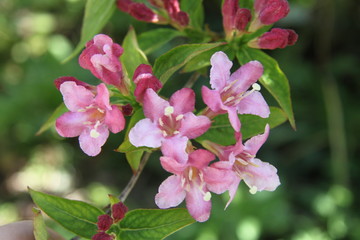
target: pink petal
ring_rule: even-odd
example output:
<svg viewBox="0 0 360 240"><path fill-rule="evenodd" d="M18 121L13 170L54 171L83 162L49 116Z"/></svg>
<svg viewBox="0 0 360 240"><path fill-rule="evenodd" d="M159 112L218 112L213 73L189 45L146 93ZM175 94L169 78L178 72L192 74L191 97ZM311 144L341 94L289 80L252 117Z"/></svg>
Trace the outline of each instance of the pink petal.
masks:
<svg viewBox="0 0 360 240"><path fill-rule="evenodd" d="M210 215L211 207L211 201L205 201L204 198L203 192L207 192L207 190L204 186L201 190L196 184L191 184L190 186L190 190L187 192L186 197L186 205L188 210L190 214L196 221L201 222L207 221Z"/></svg>
<svg viewBox="0 0 360 240"><path fill-rule="evenodd" d="M244 151L254 156L255 156L258 151L263 144L264 144L268 137L270 129L269 125L267 124L265 128L265 130L264 134L258 135L251 138L247 141L245 142L244 147Z"/></svg>
<svg viewBox="0 0 360 240"><path fill-rule="evenodd" d="M60 116L56 121L56 129L59 134L63 137L75 137L79 136L86 126L84 122L88 121L88 115L84 112L67 112Z"/></svg>
<svg viewBox="0 0 360 240"><path fill-rule="evenodd" d="M204 86L203 86L201 90L202 90L202 96L203 100L208 107L214 112L217 112L224 113L224 105L221 99L221 97L219 91L214 90L210 90L210 89Z"/></svg>
<svg viewBox="0 0 360 240"><path fill-rule="evenodd" d="M232 87L237 87L236 92L239 93L245 92L246 90L262 76L263 72L263 68L262 64L258 61L250 61L242 66L230 76L229 82L237 81L236 82L236 84Z"/></svg>
<svg viewBox="0 0 360 240"><path fill-rule="evenodd" d="M169 106L169 103L165 100L160 97L156 94L153 89L147 89L145 94L144 97L143 107L144 115L148 118L155 122L164 115L164 112L165 108Z"/></svg>
<svg viewBox="0 0 360 240"><path fill-rule="evenodd" d="M224 52L219 51L213 54L210 60L212 66L210 72L210 82L212 89L220 91L221 90L225 87L226 83L230 76L230 70L232 66L232 63Z"/></svg>
<svg viewBox="0 0 360 240"><path fill-rule="evenodd" d="M79 137L80 148L88 155L90 156L94 156L98 155L101 151L101 148L105 143L109 135L109 132L106 126L102 125L99 125L96 130L99 134L99 136L95 138L90 135L91 128L87 128L83 131Z"/></svg>
<svg viewBox="0 0 360 240"><path fill-rule="evenodd" d="M192 112L194 111L195 103L195 94L193 90L189 88L184 88L175 92L171 97L169 101L170 105L174 107L174 114L176 115L183 114L188 112Z"/></svg>
<svg viewBox="0 0 360 240"><path fill-rule="evenodd" d="M170 157L174 159L180 163L186 163L188 159L188 155L185 150L186 150L188 139L187 137L173 137L164 140L161 146L161 150L164 156Z"/></svg>
<svg viewBox="0 0 360 240"><path fill-rule="evenodd" d="M189 165L193 166L200 170L208 166L208 165L211 161L215 160L215 155L208 151L203 149L199 149L197 150L196 150L189 155L189 162L188 160Z"/></svg>
<svg viewBox="0 0 360 240"><path fill-rule="evenodd" d="M182 135L187 137L191 139L198 137L204 133L208 130L211 124L211 122L207 117L203 116L196 116L192 113L190 112L185 114L183 119L181 123L181 126L179 130L181 134Z"/></svg>
<svg viewBox="0 0 360 240"><path fill-rule="evenodd" d="M75 82L72 81L61 83L60 90L63 96L64 102L66 106L70 111L75 112L88 106L92 103L94 96L92 92L88 90L84 87L76 84Z"/></svg>
<svg viewBox="0 0 360 240"><path fill-rule="evenodd" d="M225 207L225 209L227 208L234 198L236 194L238 187L239 184L241 180L239 177L236 177L232 183L229 188L229 199Z"/></svg>
<svg viewBox="0 0 360 240"><path fill-rule="evenodd" d="M174 174L181 175L183 172L187 167L187 166L186 162L179 162L175 159L170 157L165 156L161 156L163 157L160 157L160 162L163 168L167 171Z"/></svg>
<svg viewBox="0 0 360 240"><path fill-rule="evenodd" d="M257 115L263 118L268 118L270 113L270 110L268 105L260 92L256 91L255 91L249 95L240 101L240 102L237 107L238 107L238 112L241 114L250 114Z"/></svg>
<svg viewBox="0 0 360 240"><path fill-rule="evenodd" d="M137 147L144 146L155 148L157 148L161 146L161 142L162 142L164 138L161 131L150 119L146 118L147 119L143 119L136 123L136 125L130 130L129 135L129 139L131 143L132 144Z"/></svg>
<svg viewBox="0 0 360 240"><path fill-rule="evenodd" d="M163 181L159 188L158 192L155 197L155 202L158 207L163 209L177 206L184 200L186 193L181 186L181 179L179 176L173 175L169 177L164 181Z"/></svg>
<svg viewBox="0 0 360 240"><path fill-rule="evenodd" d="M121 112L117 106L113 105L111 106L111 110L106 111L105 119L105 123L108 127L111 132L113 133L117 133L123 130L125 126L125 119L122 112Z"/></svg>
<svg viewBox="0 0 360 240"><path fill-rule="evenodd" d="M111 110L109 99L109 92L105 84L103 83L102 83L97 86L97 95L95 98L95 102L101 109L106 110Z"/></svg>
<svg viewBox="0 0 360 240"><path fill-rule="evenodd" d="M239 132L241 127L241 124L238 116L237 111L235 107L228 107L228 118L230 122L231 125L236 132Z"/></svg>
<svg viewBox="0 0 360 240"><path fill-rule="evenodd" d="M236 175L232 170L232 165L230 162L226 161L219 161L206 168L204 171L204 180L206 183L209 190L217 194L221 194L227 190L229 190L232 183L237 180L238 177Z"/></svg>

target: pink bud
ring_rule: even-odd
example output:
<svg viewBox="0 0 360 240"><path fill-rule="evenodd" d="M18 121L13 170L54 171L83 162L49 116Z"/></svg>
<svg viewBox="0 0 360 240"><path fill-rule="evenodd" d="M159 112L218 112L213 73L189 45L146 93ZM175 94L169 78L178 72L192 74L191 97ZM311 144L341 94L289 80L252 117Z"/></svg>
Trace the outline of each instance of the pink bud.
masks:
<svg viewBox="0 0 360 240"><path fill-rule="evenodd" d="M273 28L270 32L265 33L256 40L248 44L252 47L264 49L268 49L285 48L285 47L290 45L294 45L297 40L298 36L293 30L277 28Z"/></svg>
<svg viewBox="0 0 360 240"><path fill-rule="evenodd" d="M298 33L297 35L295 31L290 29L285 29L287 30L289 34L288 39L288 45L291 46L295 44L297 42L298 38Z"/></svg>
<svg viewBox="0 0 360 240"><path fill-rule="evenodd" d="M154 90L156 92L162 87L162 83L153 75L151 65L142 64L137 67L137 68L134 73L133 80L136 85L136 88L134 94L136 97L137 101L141 103L143 100L143 98L147 89L150 88Z"/></svg>
<svg viewBox="0 0 360 240"><path fill-rule="evenodd" d="M133 2L130 0L117 0L117 7L122 11L129 13L130 9L130 6Z"/></svg>
<svg viewBox="0 0 360 240"><path fill-rule="evenodd" d="M187 26L189 23L189 17L187 13L182 11L179 11L179 12L175 14L174 18L176 21L177 22L182 26Z"/></svg>
<svg viewBox="0 0 360 240"><path fill-rule="evenodd" d="M159 20L158 15L155 13L143 3L133 3L130 5L130 9L129 14L139 21L152 22L158 22Z"/></svg>
<svg viewBox="0 0 360 240"><path fill-rule="evenodd" d="M246 30L245 29L247 25L251 19L251 13L249 9L241 8L239 8L236 13L234 20L235 28L240 31Z"/></svg>
<svg viewBox="0 0 360 240"><path fill-rule="evenodd" d="M108 231L106 230L110 229L111 225L113 224L113 220L109 215L105 214L104 215L100 215L98 218L98 220L97 225L99 230L102 231Z"/></svg>
<svg viewBox="0 0 360 240"><path fill-rule="evenodd" d="M133 106L132 108L131 104L128 104L121 106L121 109L124 116L128 116L132 115L133 111Z"/></svg>
<svg viewBox="0 0 360 240"><path fill-rule="evenodd" d="M92 237L92 240L112 240L114 239L113 236L110 235L104 232L100 232L96 234Z"/></svg>
<svg viewBox="0 0 360 240"><path fill-rule="evenodd" d="M128 210L128 208L121 202L120 202L113 205L112 206L112 216L114 220L115 223L119 221L124 218L125 215Z"/></svg>
<svg viewBox="0 0 360 240"><path fill-rule="evenodd" d="M255 3L255 10L257 13L261 23L265 25L270 25L283 18L286 17L290 10L287 0L256 0Z"/></svg>
<svg viewBox="0 0 360 240"><path fill-rule="evenodd" d="M180 10L180 6L178 0L163 0L164 6L169 15L172 20L176 22L181 26L187 26L189 23L189 18L188 14Z"/></svg>
<svg viewBox="0 0 360 240"><path fill-rule="evenodd" d="M238 4L238 0L225 0L223 5L222 7L223 25L225 31L227 35L233 30L234 26L234 20L237 12L239 8Z"/></svg>

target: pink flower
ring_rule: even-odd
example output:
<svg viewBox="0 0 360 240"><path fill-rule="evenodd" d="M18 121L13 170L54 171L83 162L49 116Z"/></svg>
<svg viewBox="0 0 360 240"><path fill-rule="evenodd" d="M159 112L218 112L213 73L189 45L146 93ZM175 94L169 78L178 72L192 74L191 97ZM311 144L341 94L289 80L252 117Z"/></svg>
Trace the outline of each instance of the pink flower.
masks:
<svg viewBox="0 0 360 240"><path fill-rule="evenodd" d="M62 93L65 105L70 111L59 117L56 122L56 129L59 134L64 137L75 137L79 136L79 141L81 149L89 156L94 156L100 153L102 147L106 141L109 135L109 130L114 133L117 133L124 129L125 124L125 120L121 111L114 105L110 105L109 100L109 93L104 83L97 86L97 96L91 91L73 81L68 81L60 84L60 92Z"/></svg>
<svg viewBox="0 0 360 240"><path fill-rule="evenodd" d="M164 156L160 158L161 164L166 171L173 173L173 175L169 177L159 186L159 190L155 197L155 202L159 208L168 208L177 206L185 199L187 208L190 214L196 221L203 222L209 219L211 208L211 194L208 190L212 189L217 193L222 193L227 190L232 180L231 178L229 182L225 171L220 171L207 165L216 158L214 155L208 151L202 149L196 150L188 154L185 151L186 144L178 139L173 139L164 143L161 148ZM231 172L231 165L228 165L228 172ZM174 145L183 145L179 148L175 148Z"/></svg>
<svg viewBox="0 0 360 240"><path fill-rule="evenodd" d="M251 193L255 194L256 192L265 190L270 191L274 191L280 184L280 183L276 168L268 163L262 161L256 158L257 152L267 139L270 129L269 125L266 125L264 134L258 135L251 138L243 145L240 137L234 146L221 146L217 144L208 142L204 143L208 148L217 155L221 161L232 163L232 168L234 175L235 173L236 180L234 180L229 188L229 192L230 198L226 206L228 206L234 197L241 179L249 186Z"/></svg>
<svg viewBox="0 0 360 240"><path fill-rule="evenodd" d="M290 46L295 44L298 38L298 36L295 32L295 31L288 29L274 28L269 32L267 32L258 38L253 40L248 43L248 45L254 48L267 49L286 48L284 47Z"/></svg>
<svg viewBox="0 0 360 240"><path fill-rule="evenodd" d="M143 108L146 118L139 121L129 132L129 139L132 144L137 147L144 146L155 148L160 147L163 142L173 138L179 138L184 139L185 143L189 139L195 138L203 134L210 127L211 123L207 117L203 116L196 116L191 112L194 110L195 100L195 94L192 89L184 88L179 90L172 95L169 101L167 101L161 98L155 93L153 89L150 88L146 90L143 102Z"/></svg>
<svg viewBox="0 0 360 240"><path fill-rule="evenodd" d="M237 114L252 114L257 115L263 118L267 118L270 112L269 108L263 97L259 91L261 87L256 82L261 76L263 72L263 68L260 62L256 61L252 61L242 66L236 71L230 75L230 70L232 66L232 62L228 58L224 52L216 52L211 58L210 83L213 90L211 90L203 85L202 90L202 96L204 101L212 111L218 114L228 113L229 121L236 132L240 132L240 121ZM248 91L246 90L252 85L252 90Z"/></svg>
<svg viewBox="0 0 360 240"><path fill-rule="evenodd" d="M241 31L239 32L244 31L248 23L251 19L251 13L249 9L241 8L239 8L238 1L239 0L225 0L223 5L222 7L223 25L226 35L227 39L230 39L234 36L232 36L236 30Z"/></svg>
<svg viewBox="0 0 360 240"><path fill-rule="evenodd" d="M80 66L91 71L93 75L108 84L111 84L119 88L124 88L122 67L119 58L123 54L123 49L119 44L113 43L112 39L108 36L103 34L98 34L91 40L86 44L86 48L84 49L79 58L79 62Z"/></svg>
<svg viewBox="0 0 360 240"><path fill-rule="evenodd" d="M144 95L147 89L150 88L154 90L156 92L162 87L162 83L153 75L151 65L142 64L137 67L137 68L134 73L133 80L136 85L136 90L135 88L134 94L136 98L137 101L141 103L143 102Z"/></svg>

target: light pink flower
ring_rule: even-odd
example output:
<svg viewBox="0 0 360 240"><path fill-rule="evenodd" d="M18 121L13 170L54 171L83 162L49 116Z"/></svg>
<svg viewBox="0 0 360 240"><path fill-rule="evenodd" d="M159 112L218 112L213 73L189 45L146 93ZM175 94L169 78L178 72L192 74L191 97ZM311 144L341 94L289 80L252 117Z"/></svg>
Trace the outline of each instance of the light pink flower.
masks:
<svg viewBox="0 0 360 240"><path fill-rule="evenodd" d="M85 87L77 84L73 80L60 84L60 92L62 93L65 105L70 111L59 117L56 122L56 129L59 134L64 137L75 137L79 136L79 141L81 149L89 156L94 156L100 153L102 147L106 141L109 135L109 130L114 133L117 133L124 129L125 124L125 120L121 111L114 105L110 105L109 100L109 92L104 83L97 86L97 95L96 95Z"/></svg>
<svg viewBox="0 0 360 240"><path fill-rule="evenodd" d="M169 101L164 100L155 93L153 89L149 88L144 95L143 106L144 114L146 118L139 121L129 132L129 139L132 144L137 147L144 146L155 148L160 147L163 142L169 139L185 137L185 143L189 139L195 138L207 131L211 124L210 120L204 116L197 116L192 113L195 103L195 94L193 90L188 88L184 88L179 90L172 95Z"/></svg>
<svg viewBox="0 0 360 240"><path fill-rule="evenodd" d="M185 151L185 147L183 141L179 141L179 139L172 139L163 144L161 148L164 155L160 160L163 167L166 171L173 173L173 175L169 177L160 185L158 193L155 197L155 202L159 208L168 208L177 206L185 199L187 208L190 214L196 221L203 222L209 219L211 208L211 195L210 190L219 194L225 192L231 184L233 179L228 178L226 173L231 173L231 164L228 164L227 168L228 172L219 170L208 166L210 162L214 160L215 156L208 151L202 149L196 150L188 154ZM182 145L181 148L174 148L174 145Z"/></svg>
<svg viewBox="0 0 360 240"><path fill-rule="evenodd" d="M113 43L112 39L108 36L103 34L98 34L91 40L86 44L86 47L81 54L79 58L79 62L80 66L91 71L93 75L108 84L110 84L120 88L124 88L123 77L123 73L121 64L119 58L123 54L123 49L119 44Z"/></svg>
<svg viewBox="0 0 360 240"><path fill-rule="evenodd" d="M153 89L156 93L162 86L162 84L153 74L152 69L150 65L142 64L136 68L136 69L134 73L133 80L136 85L136 87L134 93L135 96L137 101L141 103L143 102L143 100L146 90L149 88Z"/></svg>
<svg viewBox="0 0 360 240"><path fill-rule="evenodd" d="M258 135L251 138L243 145L240 138L234 146L222 146L214 143L206 142L207 147L218 156L221 161L219 162L228 162L232 163L232 168L234 175L235 173L236 180L234 180L229 188L229 192L230 198L226 206L228 206L234 197L241 179L249 186L251 193L255 194L256 192L265 190L270 191L274 191L280 184L280 183L276 168L268 163L262 161L256 158L257 152L267 139L270 129L269 125L267 125L264 134Z"/></svg>
<svg viewBox="0 0 360 240"><path fill-rule="evenodd" d="M254 48L267 49L286 48L284 47L290 46L295 44L298 38L298 36L295 32L295 31L288 29L274 28L269 32L267 32L260 36L260 37L253 40L248 43L249 46Z"/></svg>
<svg viewBox="0 0 360 240"><path fill-rule="evenodd" d="M232 62L228 58L224 52L216 52L211 58L210 83L213 90L211 90L203 85L202 90L202 96L204 101L212 111L219 114L228 113L229 121L236 132L240 132L240 121L237 114L254 114L266 119L269 116L270 112L269 108L263 97L259 91L261 87L256 82L261 76L263 72L263 68L260 62L256 61L252 61L242 66L236 71L230 75L230 70L232 66ZM252 90L248 91L249 86L253 86Z"/></svg>

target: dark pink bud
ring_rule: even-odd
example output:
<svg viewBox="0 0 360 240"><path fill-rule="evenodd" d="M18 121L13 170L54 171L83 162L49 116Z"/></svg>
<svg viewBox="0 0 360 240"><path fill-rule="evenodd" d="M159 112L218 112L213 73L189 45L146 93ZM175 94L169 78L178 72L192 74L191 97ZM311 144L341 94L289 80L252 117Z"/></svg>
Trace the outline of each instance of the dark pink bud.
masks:
<svg viewBox="0 0 360 240"><path fill-rule="evenodd" d="M132 108L131 104L128 104L121 106L121 110L124 116L128 116L132 115L133 111L133 106Z"/></svg>
<svg viewBox="0 0 360 240"><path fill-rule="evenodd" d="M176 21L177 22L182 26L187 26L189 23L189 17L187 13L182 11L181 11L177 13L174 17Z"/></svg>
<svg viewBox="0 0 360 240"><path fill-rule="evenodd" d="M238 0L225 0L223 5L222 7L223 25L225 31L227 35L233 30L234 26L234 20L237 12L239 8L238 4Z"/></svg>
<svg viewBox="0 0 360 240"><path fill-rule="evenodd" d="M117 203L112 205L112 216L114 220L115 223L119 221L124 218L125 215L128 210L128 208L121 202Z"/></svg>
<svg viewBox="0 0 360 240"><path fill-rule="evenodd" d="M162 0L148 0L150 4L151 4L156 7L161 8L165 7L164 6L164 4Z"/></svg>
<svg viewBox="0 0 360 240"><path fill-rule="evenodd" d="M79 80L74 77L70 76L63 76L65 77L60 77L54 80L54 83L57 89L60 90L60 86L62 83L71 81L76 83L76 85L85 87L87 89L91 91L96 92L96 87Z"/></svg>
<svg viewBox="0 0 360 240"><path fill-rule="evenodd" d="M297 40L297 34L292 30L276 28L274 28L269 32L267 32L260 36L258 40L257 41L258 48L265 49L269 49L284 48L289 45L294 45Z"/></svg>
<svg viewBox="0 0 360 240"><path fill-rule="evenodd" d="M129 14L139 21L152 22L158 22L159 20L158 15L155 13L143 3L133 3L132 5L131 3Z"/></svg>
<svg viewBox="0 0 360 240"><path fill-rule="evenodd" d="M102 231L108 231L106 230L110 229L111 225L113 224L113 220L109 215L105 214L104 215L100 215L98 218L98 220L97 225L99 230Z"/></svg>
<svg viewBox="0 0 360 240"><path fill-rule="evenodd" d="M129 13L130 9L130 5L133 3L131 0L117 0L117 6L120 10L125 12L128 13Z"/></svg>
<svg viewBox="0 0 360 240"><path fill-rule="evenodd" d="M295 44L297 42L298 38L298 34L296 34L296 32L294 30L288 29L287 30L289 34L288 39L288 45L291 46Z"/></svg>
<svg viewBox="0 0 360 240"><path fill-rule="evenodd" d="M287 16L290 10L287 0L257 0L255 3L255 10L257 13L261 23L265 25L269 25L274 23L279 20Z"/></svg>
<svg viewBox="0 0 360 240"><path fill-rule="evenodd" d="M172 16L172 19L174 15L180 11L180 8L178 0L163 0L164 4L164 6L171 18Z"/></svg>
<svg viewBox="0 0 360 240"><path fill-rule="evenodd" d="M145 93L148 88L152 88L156 93L162 87L162 83L153 75L151 65L142 64L137 67L137 68L134 73L133 80L136 85L136 88L134 94L135 95L138 102L142 103Z"/></svg>
<svg viewBox="0 0 360 240"><path fill-rule="evenodd" d="M100 232L96 234L92 237L92 240L112 240L114 239L113 236L110 235L104 232Z"/></svg>
<svg viewBox="0 0 360 240"><path fill-rule="evenodd" d="M237 11L234 19L235 27L237 30L241 31L245 30L245 29L247 25L250 21L252 16L251 17L251 13L249 9L241 8L240 7Z"/></svg>

